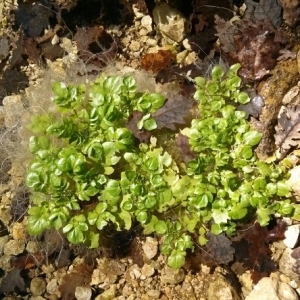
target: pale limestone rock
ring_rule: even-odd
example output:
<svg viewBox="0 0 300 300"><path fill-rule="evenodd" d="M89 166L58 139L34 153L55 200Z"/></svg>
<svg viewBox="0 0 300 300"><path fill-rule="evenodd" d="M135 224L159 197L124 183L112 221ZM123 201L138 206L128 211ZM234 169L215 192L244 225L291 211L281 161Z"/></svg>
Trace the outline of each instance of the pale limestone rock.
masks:
<svg viewBox="0 0 300 300"><path fill-rule="evenodd" d="M147 291L147 295L153 299L160 299L160 291L151 289L152 290Z"/></svg>
<svg viewBox="0 0 300 300"><path fill-rule="evenodd" d="M146 16L144 16L141 20L141 27L147 31L147 34L151 32L152 30L152 18L148 15Z"/></svg>
<svg viewBox="0 0 300 300"><path fill-rule="evenodd" d="M279 261L279 271L288 276L289 278L297 280L299 279L299 275L294 272L293 271L292 269L296 262L296 259L292 258L291 255L291 254L293 250L289 248L286 248L283 253Z"/></svg>
<svg viewBox="0 0 300 300"><path fill-rule="evenodd" d="M167 284L177 284L183 281L185 277L185 273L183 269L174 269L167 266L166 265L162 271L160 279L162 283Z"/></svg>
<svg viewBox="0 0 300 300"><path fill-rule="evenodd" d="M218 275L216 279L212 281L209 285L207 293L207 300L241 300L241 298L238 293L230 282L226 280L223 276Z"/></svg>
<svg viewBox="0 0 300 300"><path fill-rule="evenodd" d="M30 285L30 291L33 297L34 296L40 296L45 292L46 288L46 283L44 279L40 277L36 277L32 279Z"/></svg>
<svg viewBox="0 0 300 300"><path fill-rule="evenodd" d="M17 240L24 239L25 239L25 227L23 223L21 223L17 222L13 224L12 229L12 233L13 239Z"/></svg>
<svg viewBox="0 0 300 300"><path fill-rule="evenodd" d="M9 239L9 237L10 236L6 235L2 237L0 237L0 257L1 257L3 253L4 247L7 243Z"/></svg>
<svg viewBox="0 0 300 300"><path fill-rule="evenodd" d="M153 15L153 19L156 24L158 31L160 31L164 38L170 43L175 42L180 43L185 37L188 31L188 22L182 14L176 9L164 2L163 2L155 6L152 13Z"/></svg>
<svg viewBox="0 0 300 300"><path fill-rule="evenodd" d="M111 300L115 299L115 297L117 289L115 285L112 285L109 289L105 291L101 294L96 297L95 300Z"/></svg>
<svg viewBox="0 0 300 300"><path fill-rule="evenodd" d="M20 240L10 240L4 247L4 254L7 255L17 255L23 252L25 248L25 244L24 241Z"/></svg>
<svg viewBox="0 0 300 300"><path fill-rule="evenodd" d="M81 286L77 286L75 290L75 296L77 300L90 300L92 296L92 291L90 287Z"/></svg>
<svg viewBox="0 0 300 300"><path fill-rule="evenodd" d="M280 281L274 278L273 279L269 277L264 277L266 278L263 278L256 284L254 288L250 293L245 299L246 300L255 300L259 299L268 300L297 300L299 299L296 293L290 285L286 283Z"/></svg>
<svg viewBox="0 0 300 300"><path fill-rule="evenodd" d="M295 224L297 225L288 226L287 230L285 232L285 238L283 241L284 244L288 247L293 249L295 246L298 240L299 235L300 231L300 224Z"/></svg>
<svg viewBox="0 0 300 300"><path fill-rule="evenodd" d="M158 251L158 243L156 239L151 237L146 237L146 240L142 247L145 255L148 259L151 259L155 257Z"/></svg>
<svg viewBox="0 0 300 300"><path fill-rule="evenodd" d="M300 166L296 166L290 170L289 169L290 177L286 182L286 184L290 186L290 187L293 191L298 199L300 199L300 186L299 182L300 174Z"/></svg>
<svg viewBox="0 0 300 300"><path fill-rule="evenodd" d="M154 275L155 271L155 269L151 266L147 264L146 264L142 267L141 272L141 279L145 279L150 277Z"/></svg>

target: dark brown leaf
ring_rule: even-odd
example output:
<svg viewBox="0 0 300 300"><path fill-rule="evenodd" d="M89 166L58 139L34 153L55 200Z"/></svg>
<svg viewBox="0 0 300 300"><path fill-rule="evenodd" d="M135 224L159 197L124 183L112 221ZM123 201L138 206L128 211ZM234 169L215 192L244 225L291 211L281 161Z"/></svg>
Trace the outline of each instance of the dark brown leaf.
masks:
<svg viewBox="0 0 300 300"><path fill-rule="evenodd" d="M24 49L24 53L34 62L37 64L38 64L40 60L41 50L34 38L25 38L23 44Z"/></svg>
<svg viewBox="0 0 300 300"><path fill-rule="evenodd" d="M284 238L284 233L286 229L286 223L279 219L272 229L266 227L262 227L257 223L256 223L248 229L241 231L241 238L232 244L235 250L236 261L242 263L244 267L251 271L253 282L256 283L263 277L268 276L269 274L277 269L277 264L271 259L272 253L269 246L271 242L280 240Z"/></svg>
<svg viewBox="0 0 300 300"><path fill-rule="evenodd" d="M231 245L232 244L231 242L224 234L216 235L212 233L208 233L207 238L209 240L208 242L205 246L207 250L207 251L215 261L219 264L226 264L230 263L233 259L235 250Z"/></svg>
<svg viewBox="0 0 300 300"><path fill-rule="evenodd" d="M12 261L12 265L17 268L22 269L30 269L34 267L42 265L46 260L46 256L47 257L45 252L40 251L32 254L26 254L13 259Z"/></svg>
<svg viewBox="0 0 300 300"><path fill-rule="evenodd" d="M157 123L158 127L166 127L172 130L176 130L176 125L183 125L187 123L185 119L189 116L191 108L193 107L193 100L184 96L178 94L172 98L168 99L164 106L157 110L153 115L153 116Z"/></svg>

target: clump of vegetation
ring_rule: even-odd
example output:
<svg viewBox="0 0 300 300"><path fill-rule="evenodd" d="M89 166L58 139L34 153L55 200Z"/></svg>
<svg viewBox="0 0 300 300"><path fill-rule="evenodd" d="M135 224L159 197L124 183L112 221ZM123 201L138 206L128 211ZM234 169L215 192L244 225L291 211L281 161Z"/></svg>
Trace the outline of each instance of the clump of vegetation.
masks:
<svg viewBox="0 0 300 300"><path fill-rule="evenodd" d="M258 160L252 148L260 142L261 134L250 128L245 118L245 113L237 110L230 102L245 103L249 101L248 95L240 91L241 80L237 75L239 65L233 65L226 75L219 66L214 67L210 79L197 78L195 98L199 103L200 118L193 120L190 127L181 132L188 137L191 148L197 157L184 165L177 161L152 138L149 144L136 142L133 134L126 126L133 111L140 111L144 115L136 127L151 130L158 128L151 114L164 105L165 97L156 93L137 93L133 77L101 76L93 83L75 86L57 82L52 86L55 96L52 100L57 108L56 112L34 116L28 128L35 134L30 138L29 147L33 157L27 175L26 182L32 193L27 228L30 235L37 235L50 228L61 229L72 244L84 243L93 249L101 243L101 231L105 226L113 224L117 230L130 229L135 220L143 226L145 234L155 233L164 237L160 252L168 256L168 265L179 269L184 263L187 249L193 250L194 244L192 237L196 233L202 246L207 242L206 235L209 231L215 234L225 232L230 235L235 231L236 224L256 214L259 223L266 226L275 213L300 220L299 206L289 201L290 191L285 182L287 175L287 165L269 164Z"/></svg>

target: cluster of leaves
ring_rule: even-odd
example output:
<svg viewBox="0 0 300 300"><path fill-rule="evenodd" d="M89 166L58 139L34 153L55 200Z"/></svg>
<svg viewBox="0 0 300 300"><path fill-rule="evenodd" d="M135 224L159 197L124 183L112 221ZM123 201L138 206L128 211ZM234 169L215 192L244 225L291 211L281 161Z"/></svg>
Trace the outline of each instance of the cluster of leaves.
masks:
<svg viewBox="0 0 300 300"><path fill-rule="evenodd" d="M101 243L100 232L107 224L113 224L117 230L130 229L133 221L137 221L143 226L145 234L155 233L164 236L161 252L168 256L168 264L177 269L184 264L187 249L194 249L192 237L197 232L201 246L207 242L208 233L219 234L223 232L230 234L234 232L236 223L256 214L260 225L267 225L272 215L278 213L299 219L299 207L288 200L291 191L284 182L288 167L272 165L259 161L252 149L261 140L261 134L251 129L245 119L245 113L236 110L229 102L243 104L249 101L248 95L240 91L241 81L237 74L240 65L233 65L226 76L219 66L214 67L211 79L197 78L195 98L199 102L200 118L193 120L190 128L181 131L188 139L195 158L182 165L152 139L150 144L142 143L138 144L133 134L126 126L131 115L136 111L143 114L137 124L137 128L150 131L157 128L155 113L165 102L165 97L156 93L137 93L134 78L101 75L95 82L86 85L70 86L57 82L53 85L54 101L57 108L56 112L33 117L29 128L35 135L30 138L29 147L34 157L28 171L26 182L32 193L32 205L28 212L28 232L34 236L49 228L61 229L72 244L84 243L93 249Z"/></svg>

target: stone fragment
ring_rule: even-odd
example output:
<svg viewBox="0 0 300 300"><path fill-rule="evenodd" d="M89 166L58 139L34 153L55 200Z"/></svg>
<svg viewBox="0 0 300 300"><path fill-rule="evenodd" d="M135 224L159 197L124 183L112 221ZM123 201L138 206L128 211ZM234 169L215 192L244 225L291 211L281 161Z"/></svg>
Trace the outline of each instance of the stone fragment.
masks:
<svg viewBox="0 0 300 300"><path fill-rule="evenodd" d="M92 291L90 287L82 286L77 286L75 290L75 296L77 300L90 300L92 296Z"/></svg>
<svg viewBox="0 0 300 300"><path fill-rule="evenodd" d="M20 240L10 240L4 247L4 254L7 255L17 255L23 252L25 248L25 244L24 241Z"/></svg>
<svg viewBox="0 0 300 300"><path fill-rule="evenodd" d="M152 18L148 15L146 16L144 16L141 20L141 28L142 26L145 30L146 28L147 33L150 33L152 30Z"/></svg>
<svg viewBox="0 0 300 300"><path fill-rule="evenodd" d="M300 173L300 166L296 166L290 170L289 169L290 177L286 182L286 184L290 186L290 187L293 191L297 199L300 199L300 187L299 183Z"/></svg>
<svg viewBox="0 0 300 300"><path fill-rule="evenodd" d="M279 261L279 271L287 276L292 279L298 280L299 278L298 274L294 273L292 269L293 267L296 263L296 259L294 259L291 255L291 254L293 250L289 248L286 248L283 253Z"/></svg>
<svg viewBox="0 0 300 300"><path fill-rule="evenodd" d="M24 239L25 239L25 227L23 223L16 222L15 224L14 222L12 229L12 233L13 239L17 240Z"/></svg>
<svg viewBox="0 0 300 300"><path fill-rule="evenodd" d="M35 277L31 280L30 287L30 291L33 297L34 296L40 296L45 292L46 288L46 283L44 279L40 277Z"/></svg>
<svg viewBox="0 0 300 300"><path fill-rule="evenodd" d="M57 279L53 279L48 282L46 290L47 290L47 293L51 294L51 295L56 293L58 289L58 284Z"/></svg>
<svg viewBox="0 0 300 300"><path fill-rule="evenodd" d="M152 13L153 15L153 19L156 24L157 28L166 40L173 44L175 42L180 43L184 39L188 31L188 22L181 12L164 2L163 2L155 6Z"/></svg>
<svg viewBox="0 0 300 300"><path fill-rule="evenodd" d="M156 239L151 237L146 237L146 240L142 247L145 255L148 259L151 259L156 256L156 255L158 251L158 243Z"/></svg>
<svg viewBox="0 0 300 300"><path fill-rule="evenodd" d="M5 236L0 237L0 256L2 256L4 248L4 247L7 243L9 239L9 235L5 235Z"/></svg>
<svg viewBox="0 0 300 300"><path fill-rule="evenodd" d="M209 285L207 293L207 300L221 300L219 299L226 300L241 300L241 298L239 294L232 284L222 276L218 275L215 280L212 281Z"/></svg>
<svg viewBox="0 0 300 300"><path fill-rule="evenodd" d="M159 299L160 297L160 291L152 289L148 291L147 290L147 295L152 298L155 299Z"/></svg>
<svg viewBox="0 0 300 300"><path fill-rule="evenodd" d="M116 294L116 290L117 290L115 285L112 285L109 289L105 291L101 294L96 297L95 300L111 300L115 299Z"/></svg>
<svg viewBox="0 0 300 300"><path fill-rule="evenodd" d="M184 280L185 274L183 269L174 269L167 266L166 265L162 271L161 278L160 278L162 283L167 284L177 284L183 281Z"/></svg>
<svg viewBox="0 0 300 300"><path fill-rule="evenodd" d="M141 272L141 279L145 279L150 277L154 275L155 271L155 269L151 266L147 264L146 264L142 267Z"/></svg>
<svg viewBox="0 0 300 300"><path fill-rule="evenodd" d="M285 238L283 241L284 244L288 247L293 249L295 246L298 240L299 235L300 231L300 224L295 224L297 225L288 226L287 230L285 232Z"/></svg>
<svg viewBox="0 0 300 300"><path fill-rule="evenodd" d="M246 300L255 300L259 299L270 300L297 300L299 299L296 293L290 285L286 283L280 281L274 278L266 277L264 277L256 284L254 288L250 293L245 299Z"/></svg>

